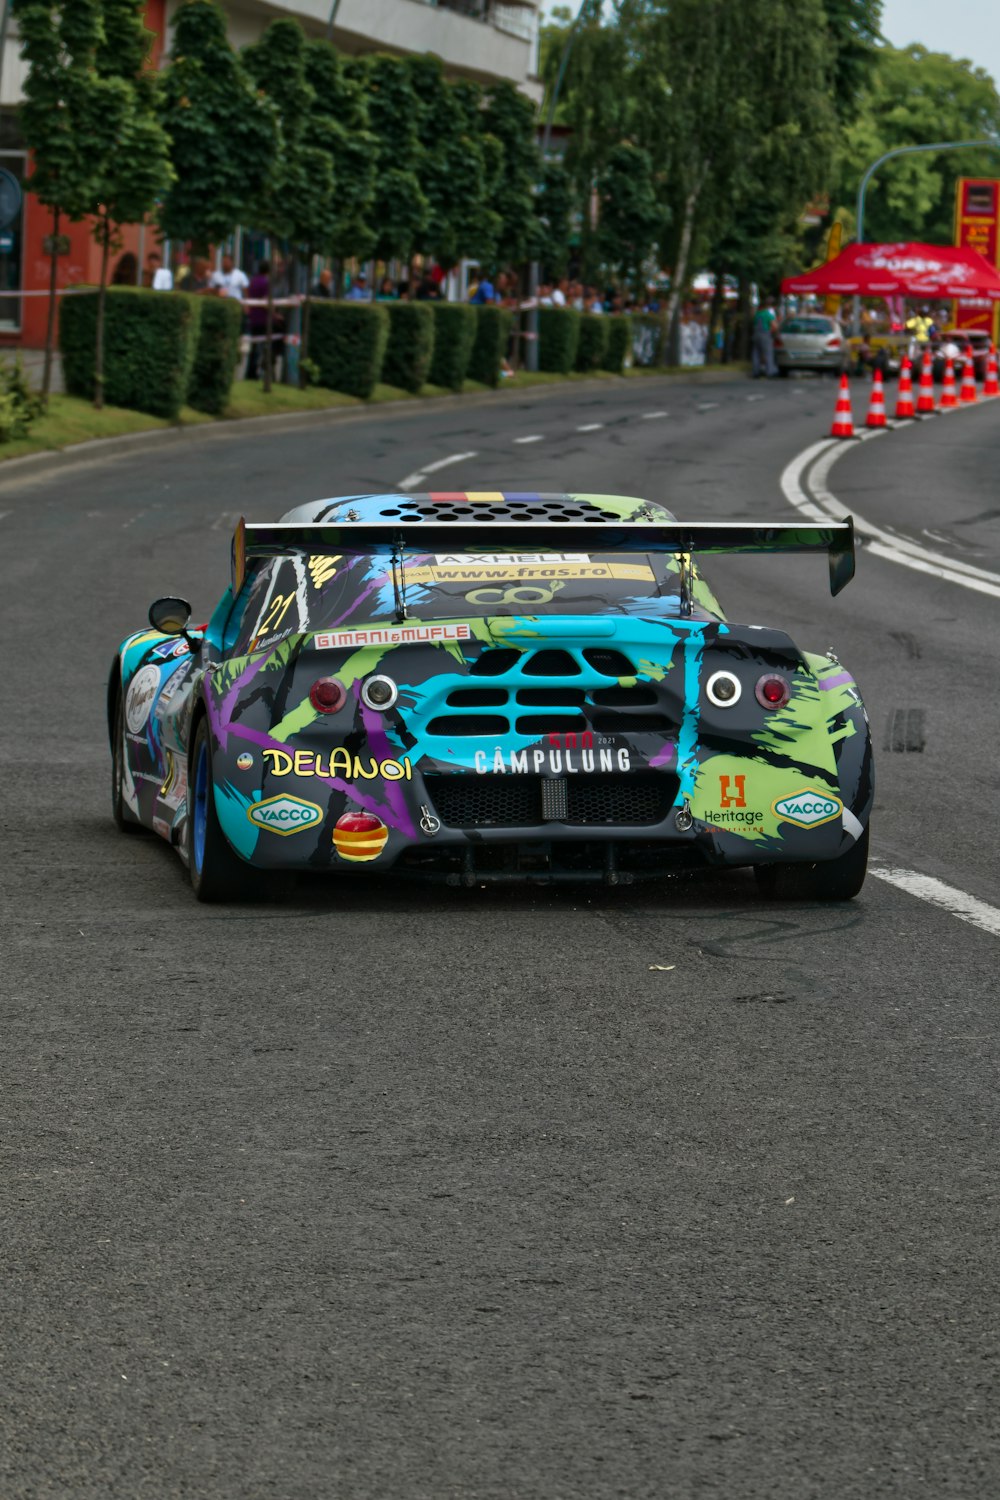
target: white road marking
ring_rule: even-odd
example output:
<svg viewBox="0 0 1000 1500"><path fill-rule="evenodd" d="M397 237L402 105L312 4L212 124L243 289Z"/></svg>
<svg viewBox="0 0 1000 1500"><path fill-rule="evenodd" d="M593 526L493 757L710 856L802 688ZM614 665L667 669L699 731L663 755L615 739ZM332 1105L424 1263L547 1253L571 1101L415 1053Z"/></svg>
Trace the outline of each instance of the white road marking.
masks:
<svg viewBox="0 0 1000 1500"><path fill-rule="evenodd" d="M531 435L515 438L513 443L522 445L534 443L543 440L543 435Z"/></svg>
<svg viewBox="0 0 1000 1500"><path fill-rule="evenodd" d="M705 411L717 408L720 404L717 402L705 402L698 404L697 409L700 411Z"/></svg>
<svg viewBox="0 0 1000 1500"><path fill-rule="evenodd" d="M760 394L755 395L749 395L744 398L748 402L758 402L765 399L764 395Z"/></svg>
<svg viewBox="0 0 1000 1500"><path fill-rule="evenodd" d="M222 512L212 524L210 528L213 531L227 530L235 526L235 522L239 520L239 513L235 512Z"/></svg>
<svg viewBox="0 0 1000 1500"><path fill-rule="evenodd" d="M594 431L604 427L604 423L600 422L594 422L577 426L576 431L580 433Z"/></svg>
<svg viewBox="0 0 1000 1500"><path fill-rule="evenodd" d="M648 420L659 419L668 417L670 414L666 411L650 411L642 414L642 420Z"/></svg>
<svg viewBox="0 0 1000 1500"><path fill-rule="evenodd" d="M1000 910L958 889L932 877L901 868L869 866L869 875L891 884L915 897L940 907L952 915L977 927L992 936L1000 938Z"/></svg>
<svg viewBox="0 0 1000 1500"><path fill-rule="evenodd" d="M871 539L866 550L873 555L988 595L1000 598L1000 575L942 555L876 526L854 511L854 522L858 531ZM810 446L787 465L780 478L781 489L791 505L814 520L842 519L846 508L829 488L827 482L831 467L847 449L838 439L827 438ZM884 428L861 433L866 441L885 436ZM803 476L810 470L807 481Z"/></svg>
<svg viewBox="0 0 1000 1500"><path fill-rule="evenodd" d="M477 451L473 451L450 455L433 463L425 465L422 470L413 472L401 481L398 487L400 491L411 491L424 481L428 475L439 471L449 466L478 456Z"/></svg>

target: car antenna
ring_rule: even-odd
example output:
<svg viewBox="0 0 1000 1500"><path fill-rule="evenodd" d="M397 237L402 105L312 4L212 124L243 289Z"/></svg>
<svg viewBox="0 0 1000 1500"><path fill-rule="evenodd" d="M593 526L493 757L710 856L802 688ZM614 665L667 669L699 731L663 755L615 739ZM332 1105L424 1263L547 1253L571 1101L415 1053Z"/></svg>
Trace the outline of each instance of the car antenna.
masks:
<svg viewBox="0 0 1000 1500"><path fill-rule="evenodd" d="M395 607L395 616L398 622L406 619L406 591L405 570L403 556L403 539L401 534L393 539L391 558L391 562Z"/></svg>
<svg viewBox="0 0 1000 1500"><path fill-rule="evenodd" d="M693 611L692 587L693 579L693 562L691 550L678 553L681 613L686 616L690 616Z"/></svg>

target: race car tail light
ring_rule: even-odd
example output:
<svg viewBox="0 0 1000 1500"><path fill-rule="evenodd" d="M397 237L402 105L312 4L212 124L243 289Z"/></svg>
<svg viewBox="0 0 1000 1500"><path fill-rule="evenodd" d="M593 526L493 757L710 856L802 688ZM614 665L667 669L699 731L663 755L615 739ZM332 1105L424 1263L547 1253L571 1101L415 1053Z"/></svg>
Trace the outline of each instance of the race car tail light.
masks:
<svg viewBox="0 0 1000 1500"><path fill-rule="evenodd" d="M830 349L841 348L841 338L833 336L827 340L826 347Z"/></svg>
<svg viewBox="0 0 1000 1500"><path fill-rule="evenodd" d="M713 673L706 683L706 693L709 700L714 706L721 708L732 708L740 699L742 687L738 678L731 671L721 670Z"/></svg>
<svg viewBox="0 0 1000 1500"><path fill-rule="evenodd" d="M309 693L310 702L317 712L325 714L335 713L341 708L346 700L346 692L342 684L334 677L323 677L314 682Z"/></svg>
<svg viewBox="0 0 1000 1500"><path fill-rule="evenodd" d="M756 684L755 693L757 700L765 709L772 710L783 708L789 700L791 693L791 686L785 677L776 673L769 673L762 676Z"/></svg>
<svg viewBox="0 0 1000 1500"><path fill-rule="evenodd" d="M367 679L361 689L361 697L364 704L371 709L382 712L386 711L392 707L396 701L398 694L398 689L393 680L383 675L376 675Z"/></svg>

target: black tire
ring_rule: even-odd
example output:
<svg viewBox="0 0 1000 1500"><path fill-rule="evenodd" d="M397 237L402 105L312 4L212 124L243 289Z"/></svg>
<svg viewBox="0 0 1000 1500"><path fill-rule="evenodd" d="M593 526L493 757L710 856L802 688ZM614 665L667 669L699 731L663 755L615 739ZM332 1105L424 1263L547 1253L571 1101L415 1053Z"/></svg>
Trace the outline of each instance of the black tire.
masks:
<svg viewBox="0 0 1000 1500"><path fill-rule="evenodd" d="M861 836L847 852L836 859L812 864L779 863L755 867L754 872L761 895L768 899L784 901L816 901L837 902L853 899L861 890L866 876L869 847L869 827L865 827Z"/></svg>
<svg viewBox="0 0 1000 1500"><path fill-rule="evenodd" d="M185 824L185 840L192 886L198 900L207 903L237 902L252 899L260 893L260 874L247 865L235 854L224 835L216 814L211 768L211 738L207 719L203 716L198 722L191 750L189 768L188 814Z"/></svg>
<svg viewBox="0 0 1000 1500"><path fill-rule="evenodd" d="M111 782L112 804L112 815L119 832L132 835L148 832L127 806L124 799L124 714L123 695L119 684L115 704L111 750L112 758L112 777Z"/></svg>

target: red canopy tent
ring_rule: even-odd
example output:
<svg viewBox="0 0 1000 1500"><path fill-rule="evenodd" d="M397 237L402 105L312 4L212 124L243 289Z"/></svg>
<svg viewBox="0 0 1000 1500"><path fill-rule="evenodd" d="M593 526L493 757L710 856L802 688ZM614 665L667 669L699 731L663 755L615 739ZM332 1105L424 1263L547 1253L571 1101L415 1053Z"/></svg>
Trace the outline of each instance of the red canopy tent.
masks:
<svg viewBox="0 0 1000 1500"><path fill-rule="evenodd" d="M786 278L782 283L782 294L888 296L934 300L984 298L1000 302L1000 274L983 256L969 248L912 243L850 245L831 261L806 273Z"/></svg>

